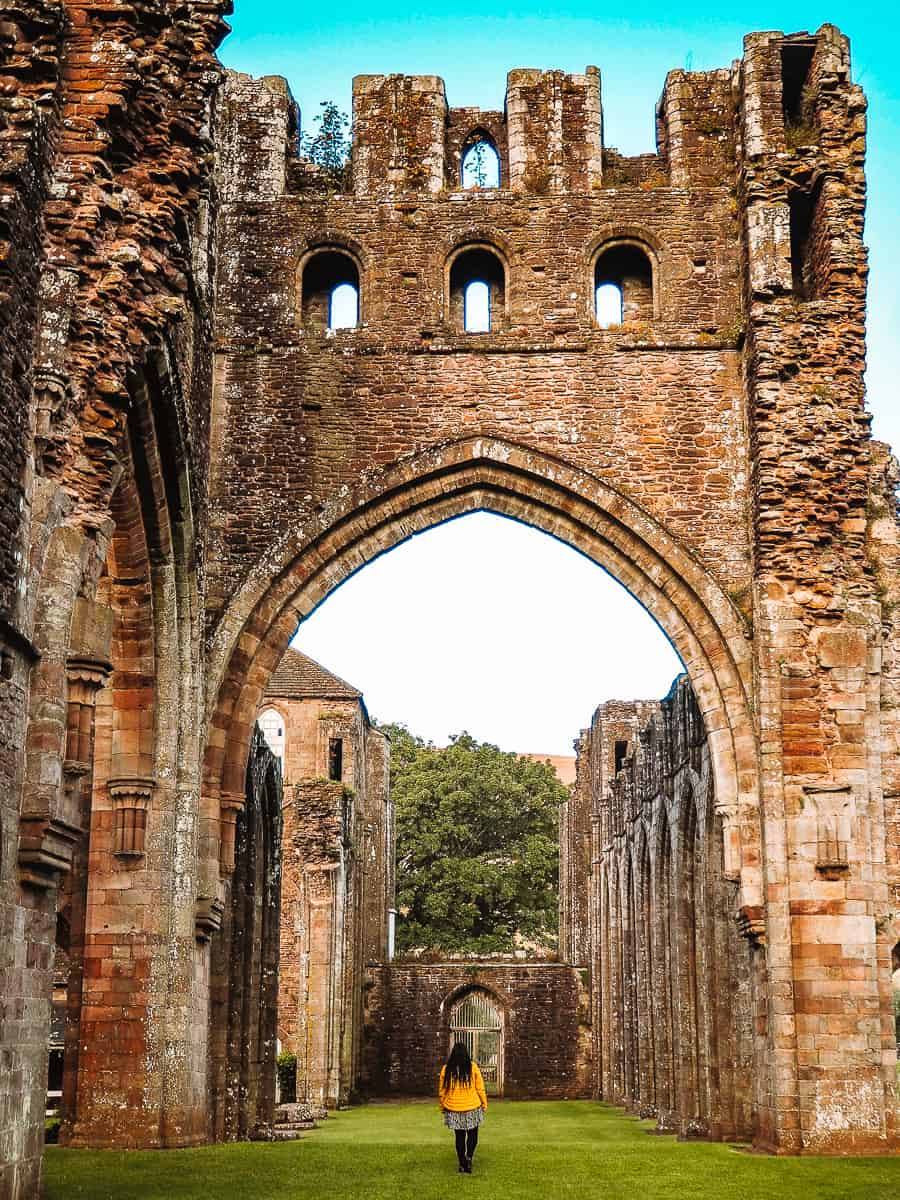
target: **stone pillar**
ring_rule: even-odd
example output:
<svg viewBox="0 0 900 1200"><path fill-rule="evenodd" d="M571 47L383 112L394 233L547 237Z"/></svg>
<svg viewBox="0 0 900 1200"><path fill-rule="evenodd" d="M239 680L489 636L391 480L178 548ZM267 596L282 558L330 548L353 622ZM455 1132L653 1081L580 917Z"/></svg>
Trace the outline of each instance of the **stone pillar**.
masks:
<svg viewBox="0 0 900 1200"><path fill-rule="evenodd" d="M301 1065L298 1060L298 1099L302 1091L304 1101L319 1106L333 1106L337 1103L340 1047L340 1006L335 1002L340 995L340 969L339 950L341 939L336 891L337 877L334 869L317 869L304 872L304 888L307 900L308 940L308 979L302 1020L305 1025L306 1056L301 1080Z"/></svg>
<svg viewBox="0 0 900 1200"><path fill-rule="evenodd" d="M38 654L27 638L0 616L0 1061L0 1197L23 1200L39 1194L43 1123L46 1103L48 1005L34 999L49 996L55 925L55 889L20 886L17 856L17 837L29 675Z"/></svg>
<svg viewBox="0 0 900 1200"><path fill-rule="evenodd" d="M89 839L94 751L94 723L97 696L109 677L111 667L107 660L71 657L68 666L67 736L64 769L65 786L72 791L83 833L74 851L71 871L60 887L59 911L67 914L69 932L67 992L60 1141L66 1144L76 1119L78 1068L81 1040L81 1022L83 998L85 918L88 880Z"/></svg>

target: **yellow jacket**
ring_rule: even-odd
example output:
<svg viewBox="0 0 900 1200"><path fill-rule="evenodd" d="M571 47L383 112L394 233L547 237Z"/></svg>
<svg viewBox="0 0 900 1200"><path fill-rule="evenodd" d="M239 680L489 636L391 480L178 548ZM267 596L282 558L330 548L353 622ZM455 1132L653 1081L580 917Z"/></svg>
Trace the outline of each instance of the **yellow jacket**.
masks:
<svg viewBox="0 0 900 1200"><path fill-rule="evenodd" d="M468 1085L453 1081L445 1089L444 1080L446 1067L441 1068L438 1091L440 1104L443 1109L455 1112L469 1111L479 1107L486 1111L487 1107L487 1099L482 1076L479 1067L473 1061L470 1081Z"/></svg>

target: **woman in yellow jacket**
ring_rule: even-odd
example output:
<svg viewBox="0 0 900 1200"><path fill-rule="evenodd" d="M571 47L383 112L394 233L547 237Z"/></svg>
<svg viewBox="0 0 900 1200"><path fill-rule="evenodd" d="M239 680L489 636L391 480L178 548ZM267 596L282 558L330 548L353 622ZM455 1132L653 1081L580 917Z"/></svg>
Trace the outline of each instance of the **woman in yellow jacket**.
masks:
<svg viewBox="0 0 900 1200"><path fill-rule="evenodd" d="M487 1099L482 1076L478 1065L472 1061L468 1050L463 1042L455 1042L446 1063L441 1069L438 1089L439 1101L446 1126L455 1132L455 1141L460 1173L472 1173L472 1160L478 1140L478 1128L482 1121L487 1108Z"/></svg>

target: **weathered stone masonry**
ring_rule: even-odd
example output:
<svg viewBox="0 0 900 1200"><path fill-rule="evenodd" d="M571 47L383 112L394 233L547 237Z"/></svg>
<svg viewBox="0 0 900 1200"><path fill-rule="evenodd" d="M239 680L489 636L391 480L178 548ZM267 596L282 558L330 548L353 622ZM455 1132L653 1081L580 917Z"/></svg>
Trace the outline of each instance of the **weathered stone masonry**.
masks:
<svg viewBox="0 0 900 1200"><path fill-rule="evenodd" d="M755 1092L751 972L763 970L761 948L742 936L735 918L738 885L725 875L721 817L716 814L707 733L688 680L682 675L662 703L612 701L601 705L579 742L577 794L589 812L592 829L590 867L564 883L561 893L564 910L572 907L571 893L589 893L591 920L584 938L591 970L594 1041L595 1094L658 1121L659 1127L687 1137L752 1138L759 1097Z"/></svg>
<svg viewBox="0 0 900 1200"><path fill-rule="evenodd" d="M394 823L388 783L389 739L370 723L361 692L291 647L269 682L260 719L265 727L276 715L279 721L276 741L283 755L285 788L278 1034L281 1047L297 1057L297 1100L318 1108L342 1106L358 1090L365 965L386 962L390 955L389 924L394 904Z"/></svg>
<svg viewBox="0 0 900 1200"><path fill-rule="evenodd" d="M472 960L441 963L399 962L371 967L366 984L361 1086L368 1094L433 1095L450 1045L451 1016L454 1006L474 991L486 995L499 1012L504 1046L501 1088L504 1097L526 1099L574 1099L590 1095L590 1016L587 986L578 971L565 963L477 962Z"/></svg>
<svg viewBox="0 0 900 1200"><path fill-rule="evenodd" d="M893 459L870 440L863 394L865 98L851 80L847 41L830 25L813 35L752 34L733 68L669 74L658 111L658 153L623 159L603 146L599 75L513 70L504 114L449 108L437 77L361 77L355 84L352 189L333 195L296 157L296 113L284 82L224 75L214 55L228 3L77 4L22 0L0 28L0 243L0 637L0 814L0 1179L6 1196L34 1194L38 1181L56 912L73 968L66 1136L77 1144L186 1145L207 1139L215 1101L210 1070L210 939L226 913L254 721L268 680L301 619L353 570L415 531L476 508L512 515L562 538L610 569L656 617L681 654L704 723L733 922L754 943L751 1128L758 1145L786 1151L888 1150L896 1144L889 958L899 936L897 557ZM473 250L493 257L491 333L461 331L461 277ZM360 280L360 326L329 335L322 327L322 281L340 263ZM496 141L503 172L499 189L461 191L457 166L474 122ZM591 316L594 283L620 273L625 322L600 330Z"/></svg>
<svg viewBox="0 0 900 1200"><path fill-rule="evenodd" d="M747 38L745 58L731 70L670 74L658 109L658 154L623 160L600 145L599 76L513 71L504 116L448 108L437 77L365 77L355 80L352 190L332 195L287 156L296 119L282 84L231 77L226 89L236 130L225 137L235 172L219 222L219 327L213 421L238 468L215 479L220 520L210 547L220 594L211 593L213 673L225 692L212 718L217 750L206 758L211 780L236 768L262 683L297 621L353 569L416 530L478 507L513 515L558 535L610 568L660 620L684 660L706 727L726 878L737 884L730 919L756 947L752 991L754 1102L749 1124L758 1145L787 1150L886 1149L894 1145L894 1091L887 966L896 931L897 853L883 839L895 820L894 784L893 629L888 597L896 534L881 452L870 443L861 387L865 260L861 237L865 98L850 80L847 42L828 25L814 35L757 34ZM466 335L460 327L459 261L471 249L495 255L492 332ZM498 189L461 191L457 175L462 123L476 121L495 137L505 174ZM359 281L361 324L354 330L325 331L320 293L324 253ZM593 282L607 276L612 251L633 265L623 274L624 324L601 331L592 319Z"/></svg>
<svg viewBox="0 0 900 1200"><path fill-rule="evenodd" d="M6 8L0 41L3 220L0 316L0 432L3 465L0 612L4 645L0 859L0 1190L5 1195L36 1195L40 1170L50 984L58 905L68 906L58 927L74 945L73 963L92 995L81 1008L82 1066L90 1083L69 1126L90 1141L172 1144L205 1138L205 1114L193 1098L205 1092L204 984L195 971L196 817L199 675L189 664L199 660L199 527L206 468L204 428L209 390L209 296L190 254L206 269L200 217L208 200L210 98L222 74L213 52L224 31L223 4L64 4L27 0ZM148 761L132 717L150 698L127 680L137 644L150 645L151 628L176 633L181 647L158 644L160 671L146 659L142 670L156 676L144 741L156 743ZM117 821L146 830L145 854L114 859L104 840ZM154 597L135 604L145 627L126 651L122 620L150 574L141 541L150 543ZM120 547L138 570L132 592L97 597L101 573L113 581ZM108 683L104 704L124 736L93 742L94 704ZM75 865L67 896L57 896L57 882Z"/></svg>

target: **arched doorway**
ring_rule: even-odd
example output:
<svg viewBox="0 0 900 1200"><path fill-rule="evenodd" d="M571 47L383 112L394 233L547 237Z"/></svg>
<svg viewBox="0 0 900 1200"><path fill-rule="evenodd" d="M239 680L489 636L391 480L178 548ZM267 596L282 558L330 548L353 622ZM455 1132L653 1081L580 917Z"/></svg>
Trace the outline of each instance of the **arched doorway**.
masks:
<svg viewBox="0 0 900 1200"><path fill-rule="evenodd" d="M630 499L596 478L534 450L494 439L472 438L441 446L382 471L373 471L314 522L284 531L260 570L248 577L213 631L205 796L226 808L244 770L247 742L267 681L301 622L351 574L413 535L469 513L486 512L512 518L568 544L616 578L655 619L676 649L696 693L699 717L707 731L716 808L725 826L740 826L740 836L729 839L723 871L737 883L741 908L756 908L761 899L753 857L759 842L755 740L748 696L750 686L748 641L744 615L698 560ZM452 1011L452 1034L466 1032L487 1069L493 1087L503 1088L503 1026L497 1017ZM617 1097L633 1093L624 1073L624 1030L615 1007L618 1033L612 1063ZM673 1113L674 1070L660 1072L655 1106L663 1126ZM664 1011L669 1028L660 1045L661 1063L672 1068L671 999ZM617 870L626 894L614 883L608 899L618 919L630 887ZM619 994L632 970L633 955L625 963L618 948L615 965ZM657 885L649 911L666 922L668 903L660 904ZM669 879L656 862L651 880ZM671 988L671 972L664 972L663 983Z"/></svg>
<svg viewBox="0 0 900 1200"><path fill-rule="evenodd" d="M504 1037L502 1013L488 992L476 990L468 993L458 1000L451 1011L450 1032L450 1045L460 1040L465 1044L472 1058L480 1066L486 1091L489 1095L502 1095L503 1087Z"/></svg>

